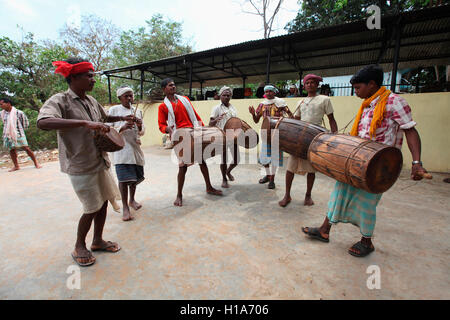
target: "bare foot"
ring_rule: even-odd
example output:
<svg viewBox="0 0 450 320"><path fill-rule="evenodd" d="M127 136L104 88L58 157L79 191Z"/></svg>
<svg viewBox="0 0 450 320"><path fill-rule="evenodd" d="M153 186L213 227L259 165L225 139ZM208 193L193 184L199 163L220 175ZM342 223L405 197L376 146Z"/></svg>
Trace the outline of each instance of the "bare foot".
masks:
<svg viewBox="0 0 450 320"><path fill-rule="evenodd" d="M130 201L129 204L134 210L138 210L143 207L142 206L142 205L135 201Z"/></svg>
<svg viewBox="0 0 450 320"><path fill-rule="evenodd" d="M311 197L312 196L305 196L305 198L304 205L306 206L310 206L314 205L314 203Z"/></svg>
<svg viewBox="0 0 450 320"><path fill-rule="evenodd" d="M235 180L233 176L232 177L231 173L227 172L227 176L230 181L234 181Z"/></svg>
<svg viewBox="0 0 450 320"><path fill-rule="evenodd" d="M291 197L287 197L285 196L278 204L282 207L286 207L291 201L292 200Z"/></svg>
<svg viewBox="0 0 450 320"><path fill-rule="evenodd" d="M38 164L34 166L37 168L35 169L39 169L43 167L39 164Z"/></svg>
<svg viewBox="0 0 450 320"><path fill-rule="evenodd" d="M122 220L125 221L130 221L134 219L134 218L130 213L129 208L125 208L124 206L123 211L123 215Z"/></svg>
<svg viewBox="0 0 450 320"><path fill-rule="evenodd" d="M20 167L14 167L9 170L8 171L8 172L12 172L15 171L20 170Z"/></svg>
<svg viewBox="0 0 450 320"><path fill-rule="evenodd" d="M177 196L177 197L174 203L175 206L180 206L181 208L182 204L182 198L181 196Z"/></svg>
<svg viewBox="0 0 450 320"><path fill-rule="evenodd" d="M222 183L221 187L224 188L229 188L229 185L227 181L225 179Z"/></svg>
<svg viewBox="0 0 450 320"><path fill-rule="evenodd" d="M223 194L221 190L218 190L212 187L211 188L206 190L206 191L208 194L222 196Z"/></svg>

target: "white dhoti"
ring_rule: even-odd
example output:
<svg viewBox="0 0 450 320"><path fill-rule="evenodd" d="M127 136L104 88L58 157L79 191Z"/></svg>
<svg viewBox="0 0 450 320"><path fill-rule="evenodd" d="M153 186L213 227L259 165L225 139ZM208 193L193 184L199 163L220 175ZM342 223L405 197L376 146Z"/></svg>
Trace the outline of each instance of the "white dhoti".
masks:
<svg viewBox="0 0 450 320"><path fill-rule="evenodd" d="M120 195L118 187L111 174L109 168L105 168L105 169L93 174L85 175L69 175L73 187L83 207L83 213L88 214L94 213L100 210L103 205L106 201L113 201L119 197Z"/></svg>
<svg viewBox="0 0 450 320"><path fill-rule="evenodd" d="M312 166L309 160L307 160L297 157L290 155L288 159L287 171L297 174L305 175L307 173L315 173L316 171Z"/></svg>

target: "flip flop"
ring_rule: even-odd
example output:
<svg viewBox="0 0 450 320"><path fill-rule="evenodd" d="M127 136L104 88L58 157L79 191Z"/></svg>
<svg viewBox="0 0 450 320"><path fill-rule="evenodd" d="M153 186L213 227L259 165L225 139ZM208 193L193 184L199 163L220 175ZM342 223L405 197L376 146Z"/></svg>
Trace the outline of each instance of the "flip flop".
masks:
<svg viewBox="0 0 450 320"><path fill-rule="evenodd" d="M305 234L314 239L320 240L320 241L328 243L329 241L329 239L328 238L324 238L320 233L319 228L317 228L302 227L302 230ZM308 228L308 231L304 230L307 228Z"/></svg>
<svg viewBox="0 0 450 320"><path fill-rule="evenodd" d="M358 254L350 250L349 248L348 253L356 257L364 257L366 256L375 250L373 247L368 247L361 243L363 242L359 241L352 246L351 249L357 249L360 253Z"/></svg>
<svg viewBox="0 0 450 320"><path fill-rule="evenodd" d="M214 195L221 196L223 195L222 191L218 190L214 190L216 191L206 191L208 195L209 194Z"/></svg>
<svg viewBox="0 0 450 320"><path fill-rule="evenodd" d="M94 264L96 260L93 256L89 250L89 254L87 255L82 255L76 256L72 251L71 255L74 260L78 265L82 267L86 267ZM78 259L82 259L84 258L92 258L94 259L89 262L85 263L81 263Z"/></svg>
<svg viewBox="0 0 450 320"><path fill-rule="evenodd" d="M110 252L114 253L120 251L121 249L121 247L116 243L109 241L107 241L106 244L106 246L99 248L92 248L92 246L91 245L91 250L94 251L99 251ZM116 249L109 249L111 248L118 248Z"/></svg>
<svg viewBox="0 0 450 320"><path fill-rule="evenodd" d="M261 179L260 178L259 183L262 184L269 182L269 179L267 175L265 176L263 176L265 177Z"/></svg>

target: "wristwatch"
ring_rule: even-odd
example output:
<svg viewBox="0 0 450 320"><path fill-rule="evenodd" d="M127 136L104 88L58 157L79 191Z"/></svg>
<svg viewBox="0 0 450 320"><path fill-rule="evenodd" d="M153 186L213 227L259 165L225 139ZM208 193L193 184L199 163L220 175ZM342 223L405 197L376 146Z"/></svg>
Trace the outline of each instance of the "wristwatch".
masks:
<svg viewBox="0 0 450 320"><path fill-rule="evenodd" d="M422 162L417 160L413 161L412 160L412 165L419 164L422 166Z"/></svg>

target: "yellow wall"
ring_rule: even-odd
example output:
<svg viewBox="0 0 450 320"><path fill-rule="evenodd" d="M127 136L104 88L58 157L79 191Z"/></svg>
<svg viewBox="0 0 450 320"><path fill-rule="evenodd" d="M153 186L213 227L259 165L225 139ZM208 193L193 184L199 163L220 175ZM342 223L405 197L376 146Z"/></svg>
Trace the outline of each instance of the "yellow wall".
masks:
<svg viewBox="0 0 450 320"><path fill-rule="evenodd" d="M450 119L450 93L425 93L421 94L408 94L402 95L407 101L412 109L412 113L413 119L418 123L416 127L421 137L422 145L422 160L426 169L430 171L439 172L450 172L450 135L448 131ZM330 97L335 111L334 113L339 129L347 125L354 117L360 105L362 100L356 97L345 97ZM144 122L146 126L146 133L142 138L143 146L156 145L162 145L162 135L158 129L157 120L158 108L159 104L150 104L152 105L139 106L145 110ZM261 99L238 99L230 101L237 110L239 117L251 125L255 130L259 130L262 120L257 124L254 123L248 110L248 106L252 105L256 108ZM193 101L194 107L207 126L211 110L219 101L209 100L207 101ZM406 138L404 141L402 150L404 158L404 166L410 169L411 155L407 146ZM297 102L302 98L285 98L290 109L294 112ZM347 133L350 129L352 124L350 124L345 131ZM326 118L325 121L326 127L329 128L329 124ZM255 152L256 148L250 151Z"/></svg>

